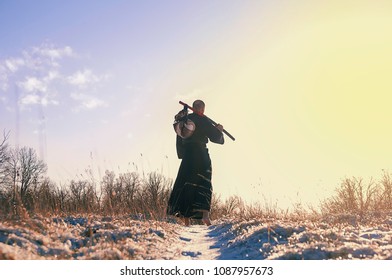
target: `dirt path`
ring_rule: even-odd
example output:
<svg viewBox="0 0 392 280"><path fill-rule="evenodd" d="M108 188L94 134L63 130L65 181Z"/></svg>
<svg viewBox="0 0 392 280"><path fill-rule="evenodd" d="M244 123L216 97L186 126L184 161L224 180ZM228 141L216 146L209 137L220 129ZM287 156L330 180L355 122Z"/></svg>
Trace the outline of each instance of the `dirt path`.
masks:
<svg viewBox="0 0 392 280"><path fill-rule="evenodd" d="M182 231L180 235L180 239L185 242L178 243L178 246L181 246L181 257L179 258L184 260L188 259L211 260L216 259L220 256L219 249L216 245L218 241L216 237L211 237L210 235L212 228L204 225L193 225L189 227L183 227Z"/></svg>

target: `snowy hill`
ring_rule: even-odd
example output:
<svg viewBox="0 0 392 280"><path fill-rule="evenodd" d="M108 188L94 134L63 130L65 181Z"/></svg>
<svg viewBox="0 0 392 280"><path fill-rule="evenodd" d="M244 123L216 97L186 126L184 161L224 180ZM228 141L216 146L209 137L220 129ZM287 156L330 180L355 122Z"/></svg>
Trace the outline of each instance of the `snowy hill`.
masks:
<svg viewBox="0 0 392 280"><path fill-rule="evenodd" d="M344 216L332 218L328 220L266 219L243 221L232 219L224 219L216 221L209 227L198 225L186 227L174 222L144 220L129 216L113 217L85 216L87 217L55 217L49 218L39 217L17 222L5 221L0 222L0 259L26 260L31 259L76 259L80 260L91 259L101 260L116 259L154 260L207 259L223 260L296 259L316 260L325 259L365 259L369 260L392 259L392 216L384 217L371 221L359 222L358 218L353 216Z"/></svg>

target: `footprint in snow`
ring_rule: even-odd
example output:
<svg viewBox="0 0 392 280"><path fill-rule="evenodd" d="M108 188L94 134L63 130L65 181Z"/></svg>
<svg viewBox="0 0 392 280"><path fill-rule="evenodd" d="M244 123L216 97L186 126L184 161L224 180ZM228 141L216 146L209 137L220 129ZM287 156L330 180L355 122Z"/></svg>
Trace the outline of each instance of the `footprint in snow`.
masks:
<svg viewBox="0 0 392 280"><path fill-rule="evenodd" d="M200 252L184 251L181 253L183 256L197 257L197 256L203 254Z"/></svg>
<svg viewBox="0 0 392 280"><path fill-rule="evenodd" d="M179 239L185 241L189 242L193 239L183 237L179 237Z"/></svg>

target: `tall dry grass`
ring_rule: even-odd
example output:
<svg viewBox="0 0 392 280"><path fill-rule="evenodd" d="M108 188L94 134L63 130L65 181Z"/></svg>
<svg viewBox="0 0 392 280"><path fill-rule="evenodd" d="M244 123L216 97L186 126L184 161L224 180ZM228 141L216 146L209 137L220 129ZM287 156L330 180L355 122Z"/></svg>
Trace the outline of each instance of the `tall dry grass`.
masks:
<svg viewBox="0 0 392 280"><path fill-rule="evenodd" d="M166 215L166 206L170 192L171 180L156 172L149 173L143 177L134 172L124 173L117 176L113 171L106 171L104 176L98 183L87 179L80 179L72 180L67 184L59 186L48 178L30 188L24 195L23 200L18 201L18 206L23 208L29 213L33 214L50 215L86 215L90 214L105 215L120 215L125 214L137 217L152 219L163 219ZM12 217L15 213L15 207L14 194L11 188L0 188L0 215L3 217Z"/></svg>
<svg viewBox="0 0 392 280"><path fill-rule="evenodd" d="M157 172L146 173L137 171L118 174L112 171L107 170L102 178L96 179L92 174L91 170L86 170L87 176L81 177L61 185L56 184L49 178L36 175L32 180L22 180L24 176L19 176L17 170L8 168L6 164L12 157L6 144L6 135L0 145L0 216L4 217L21 216L27 216L31 214L54 215L86 215L90 214L105 215L128 215L140 218L161 220L166 218L166 208L173 181ZM264 202L249 204L245 203L240 196L232 196L223 200L219 194L213 193L211 208L211 218L214 220L222 218L254 219L287 218L304 219L326 217L341 215L356 215L360 217L392 212L392 178L390 173L384 172L379 182L372 179L367 181L361 178L345 178L336 189L334 195L320 203L319 209L303 207L302 203L296 203L291 211L287 209L279 209L277 203L269 202L264 198ZM40 163L35 157L34 152L29 149L24 149L21 155L29 155L32 163ZM30 166L26 166L24 170L31 170Z"/></svg>
<svg viewBox="0 0 392 280"><path fill-rule="evenodd" d="M87 215L91 214L104 215L129 215L136 218L162 220L166 219L166 208L172 185L172 180L165 177L161 173L153 172L143 176L136 172L129 172L117 175L111 171L106 171L101 181L94 181L87 179L72 180L68 184L59 186L47 178L29 189L23 200L19 200L23 207L15 203L14 194L6 188L0 189L0 215L4 217L10 217L16 213L21 216L30 214L53 215ZM334 195L320 203L320 208L306 208L300 203L293 205L293 210L281 209L276 204L266 201L252 204L246 203L238 196L231 196L223 200L219 194L213 193L211 208L211 219L232 218L247 220L254 219L317 219L325 217L339 217L338 222L344 217L358 216L360 218L388 213L392 213L392 176L385 172L379 181L354 178L344 179L336 190Z"/></svg>
<svg viewBox="0 0 392 280"><path fill-rule="evenodd" d="M342 181L339 187L335 189L335 194L331 197L323 201L320 206L321 212L325 215L331 215L344 214L357 215L360 217L364 217L368 215L380 215L383 213L388 213L392 212L392 183L391 174L384 171L382 178L378 181L371 179L366 181L362 178L347 178Z"/></svg>

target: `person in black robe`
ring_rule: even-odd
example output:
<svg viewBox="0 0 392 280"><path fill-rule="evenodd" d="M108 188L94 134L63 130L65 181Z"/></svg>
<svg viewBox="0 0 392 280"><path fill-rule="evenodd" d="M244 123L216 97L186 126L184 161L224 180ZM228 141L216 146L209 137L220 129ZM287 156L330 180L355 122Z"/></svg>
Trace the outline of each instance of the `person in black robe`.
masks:
<svg viewBox="0 0 392 280"><path fill-rule="evenodd" d="M219 144L224 144L223 130L223 126L219 124L215 126L205 117L203 116L205 108L204 102L200 100L196 100L193 104L193 113L186 116L196 125L192 135L186 138L182 138L177 135L177 151L179 156L182 160L179 169L178 174L168 201L167 214L183 218L186 226L190 226L190 218L197 219L201 219L207 225L211 225L209 217L209 212L211 207L212 187L211 181L212 175L211 161L206 144L210 141Z"/></svg>

